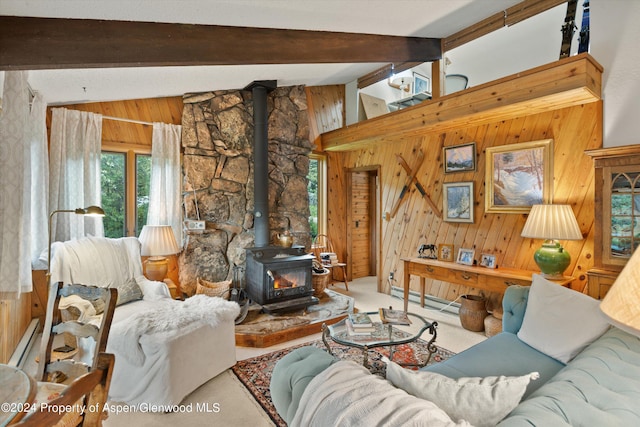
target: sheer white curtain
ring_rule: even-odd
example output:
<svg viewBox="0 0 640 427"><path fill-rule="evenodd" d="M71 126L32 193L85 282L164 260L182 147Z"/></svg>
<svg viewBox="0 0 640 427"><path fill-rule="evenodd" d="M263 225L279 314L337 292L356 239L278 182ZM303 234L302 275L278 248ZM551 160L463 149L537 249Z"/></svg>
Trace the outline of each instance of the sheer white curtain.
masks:
<svg viewBox="0 0 640 427"><path fill-rule="evenodd" d="M28 73L21 71L16 72L6 72L4 82L2 111L0 111L0 299L18 299L22 292L32 291L30 230L31 226L31 153L29 139L30 131Z"/></svg>
<svg viewBox="0 0 640 427"><path fill-rule="evenodd" d="M52 112L50 154L49 210L67 210L101 205L100 166L102 122L102 115L56 107ZM102 218L66 213L60 213L53 216L52 225L52 241L64 241L89 235L103 237L104 233Z"/></svg>
<svg viewBox="0 0 640 427"><path fill-rule="evenodd" d="M49 175L48 152L46 130L46 111L47 105L41 94L36 92L32 102L30 114L31 127L29 127L30 133L31 165L31 181L30 185L31 203L31 260L33 269L47 269L46 263L40 259L40 255L48 246L48 191Z"/></svg>
<svg viewBox="0 0 640 427"><path fill-rule="evenodd" d="M181 182L180 157L181 126L162 123L154 123L152 138L152 158L148 214L147 225L172 225L176 240L181 247L182 244Z"/></svg>

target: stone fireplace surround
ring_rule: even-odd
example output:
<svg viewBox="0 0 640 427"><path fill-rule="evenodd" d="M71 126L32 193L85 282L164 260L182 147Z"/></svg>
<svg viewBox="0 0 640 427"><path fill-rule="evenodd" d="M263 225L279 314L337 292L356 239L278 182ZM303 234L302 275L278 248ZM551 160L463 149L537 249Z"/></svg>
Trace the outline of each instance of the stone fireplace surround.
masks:
<svg viewBox="0 0 640 427"><path fill-rule="evenodd" d="M234 266L245 266L245 248L254 246L253 147L253 115L252 92L244 90L229 90L185 95L182 122L183 170L183 205L184 219L197 219L197 210L207 226L203 233L188 232L185 247L179 258L179 275L182 291L190 295L195 292L197 278L213 281L232 280ZM312 148L309 138L308 112L304 86L277 87L267 95L268 111L268 176L269 225L272 244L278 234L288 230L294 237L294 244L310 248L309 208L306 177L309 169L309 158Z"/></svg>

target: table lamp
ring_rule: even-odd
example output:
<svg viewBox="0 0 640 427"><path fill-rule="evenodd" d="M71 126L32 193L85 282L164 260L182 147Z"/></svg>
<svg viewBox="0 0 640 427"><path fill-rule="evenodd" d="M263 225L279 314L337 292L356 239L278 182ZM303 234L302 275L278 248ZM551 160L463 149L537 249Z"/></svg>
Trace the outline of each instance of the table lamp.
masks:
<svg viewBox="0 0 640 427"><path fill-rule="evenodd" d="M47 281L51 274L50 270L51 258L52 232L52 220L55 214L62 213L74 213L78 215L98 216L102 217L105 216L105 212L101 207L97 206L90 206L86 208L80 208L65 210L55 210L51 212L49 216L48 229L48 250L47 273Z"/></svg>
<svg viewBox="0 0 640 427"><path fill-rule="evenodd" d="M623 330L636 336L640 337L640 249L636 248L635 252L629 260L600 304L600 309L613 324Z"/></svg>
<svg viewBox="0 0 640 427"><path fill-rule="evenodd" d="M168 260L165 256L175 254L180 251L176 242L172 227L168 225L145 225L142 230L139 239L142 245L141 252L141 256L150 256L145 262L146 277L150 280L161 281L165 279L168 269Z"/></svg>
<svg viewBox="0 0 640 427"><path fill-rule="evenodd" d="M558 279L563 277L563 273L570 264L571 258L569 254L560 244L557 240L581 240L583 237L571 206L567 205L543 204L541 205L533 205L521 234L522 237L545 239L543 245L534 253L534 259L541 271L543 276L549 279Z"/></svg>

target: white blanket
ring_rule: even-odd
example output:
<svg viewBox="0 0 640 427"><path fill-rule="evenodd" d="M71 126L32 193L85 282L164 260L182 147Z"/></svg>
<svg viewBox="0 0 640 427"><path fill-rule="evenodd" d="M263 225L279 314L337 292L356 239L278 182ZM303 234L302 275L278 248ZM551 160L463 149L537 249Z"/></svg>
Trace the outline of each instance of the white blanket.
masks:
<svg viewBox="0 0 640 427"><path fill-rule="evenodd" d="M109 347L118 355L124 357L133 365L142 366L145 360L145 355L139 339L144 335L150 335L158 333L173 332L188 333L191 329L196 328L205 323L215 327L225 320L233 320L239 315L240 309L237 303L228 301L218 297L211 297L204 295L196 295L184 301L169 299L160 300L154 303L154 307L140 311L124 320L112 325L109 336Z"/></svg>
<svg viewBox="0 0 640 427"><path fill-rule="evenodd" d="M431 427L450 426L471 426L464 421L455 424L446 413L433 403L410 395L404 391L396 388L388 381L370 373L367 369L353 362L341 361L330 366L311 381L302 395L297 413L289 426L319 427L332 426L427 426Z"/></svg>

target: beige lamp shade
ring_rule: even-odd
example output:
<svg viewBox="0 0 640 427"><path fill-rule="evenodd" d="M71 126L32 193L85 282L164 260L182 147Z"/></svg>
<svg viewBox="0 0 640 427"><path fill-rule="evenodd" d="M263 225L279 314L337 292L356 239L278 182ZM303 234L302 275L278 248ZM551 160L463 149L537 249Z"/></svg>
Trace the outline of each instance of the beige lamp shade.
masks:
<svg viewBox="0 0 640 427"><path fill-rule="evenodd" d="M176 254L180 251L176 242L172 227L168 225L159 225L157 226L145 225L142 230L139 239L141 243L141 255L151 257L145 263L145 275L149 280L162 281L165 279L168 269L168 261L164 256Z"/></svg>
<svg viewBox="0 0 640 427"><path fill-rule="evenodd" d="M609 318L610 322L621 329L634 335L640 337L640 249L636 249L635 252L629 260L600 305L601 311Z"/></svg>
<svg viewBox="0 0 640 427"><path fill-rule="evenodd" d="M141 243L141 256L163 256L176 254L180 251L176 242L172 227L168 225L145 225L142 230L139 239Z"/></svg>
<svg viewBox="0 0 640 427"><path fill-rule="evenodd" d="M583 237L578 224L576 218L570 205L546 204L542 205L533 205L521 234L524 237L541 239L564 240L581 240Z"/></svg>

